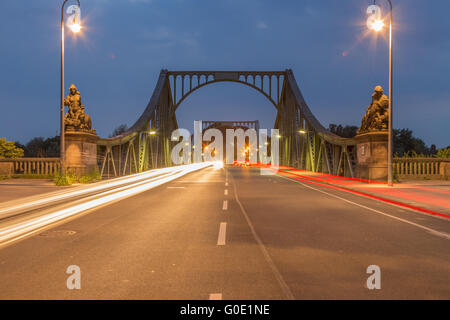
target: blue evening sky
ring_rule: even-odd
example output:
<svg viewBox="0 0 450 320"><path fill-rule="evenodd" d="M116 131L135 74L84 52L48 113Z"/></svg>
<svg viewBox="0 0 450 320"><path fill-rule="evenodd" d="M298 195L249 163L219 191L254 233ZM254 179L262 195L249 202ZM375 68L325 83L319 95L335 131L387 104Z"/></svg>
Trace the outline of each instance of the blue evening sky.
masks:
<svg viewBox="0 0 450 320"><path fill-rule="evenodd" d="M82 94L84 104L100 136L106 137L120 124L132 125L144 109L152 93L161 68L184 70L281 70L292 68L301 89L312 111L325 127L330 123L359 125L374 86L379 84L388 90L388 66L387 33L377 36L367 32L365 11L371 0L81 0L84 28L81 36L75 37L68 32L66 38L66 89L72 82L77 85ZM25 143L34 136L55 136L59 129L59 19L61 0L0 0L0 136ZM450 145L450 0L393 0L395 7L395 127L411 129L428 144L444 147ZM210 85L195 92L181 105L177 115L180 126L191 129L193 120L260 120L263 128L272 128L275 118L275 109L260 93L248 87L231 83ZM378 0L386 12L387 0Z"/></svg>

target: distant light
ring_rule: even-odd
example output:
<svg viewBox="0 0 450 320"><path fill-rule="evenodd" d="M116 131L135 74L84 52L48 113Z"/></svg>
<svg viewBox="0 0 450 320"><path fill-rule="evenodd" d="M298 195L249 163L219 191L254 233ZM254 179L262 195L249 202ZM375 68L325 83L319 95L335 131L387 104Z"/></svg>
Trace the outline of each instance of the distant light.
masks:
<svg viewBox="0 0 450 320"><path fill-rule="evenodd" d="M224 165L222 161L216 161L214 164L214 169L222 169Z"/></svg>
<svg viewBox="0 0 450 320"><path fill-rule="evenodd" d="M156 131L150 131L149 134L152 135L156 135Z"/></svg>
<svg viewBox="0 0 450 320"><path fill-rule="evenodd" d="M281 135L277 135L277 137L279 140L282 136Z"/></svg>
<svg viewBox="0 0 450 320"><path fill-rule="evenodd" d="M306 131L304 130L299 130L299 133L302 134L306 134Z"/></svg>

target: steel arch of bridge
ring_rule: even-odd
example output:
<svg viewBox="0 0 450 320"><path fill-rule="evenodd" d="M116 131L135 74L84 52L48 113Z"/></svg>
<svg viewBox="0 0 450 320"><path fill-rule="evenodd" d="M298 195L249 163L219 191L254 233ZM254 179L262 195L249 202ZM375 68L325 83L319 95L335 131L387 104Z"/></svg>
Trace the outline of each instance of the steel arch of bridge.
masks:
<svg viewBox="0 0 450 320"><path fill-rule="evenodd" d="M192 93L206 85L222 82L234 82L248 86L260 92L278 109L274 128L279 129L282 141L280 141L280 164L305 170L352 177L356 160L355 140L340 137L326 130L311 112L298 86L292 70L278 71L170 71L163 69L160 73L158 81L146 109L131 128L116 137L100 139L98 143L99 149L99 164L102 175L115 176L141 172L149 169L171 165L170 152L174 142L170 141L172 131L178 127L175 113L180 104Z"/></svg>
<svg viewBox="0 0 450 320"><path fill-rule="evenodd" d="M205 71L201 72L195 71L171 71L167 73L173 84L173 95L175 111L179 106L190 94L203 87L214 83L225 82L233 82L242 84L250 87L260 92L273 104L275 108L278 108L280 93L280 81L285 76L285 72L271 71L249 72L251 71ZM181 98L177 101L177 81L180 77L181 83ZM272 83L276 82L276 97L274 100L275 88L272 91ZM186 81L189 85L189 90L185 92ZM268 88L263 87L265 79L268 84Z"/></svg>

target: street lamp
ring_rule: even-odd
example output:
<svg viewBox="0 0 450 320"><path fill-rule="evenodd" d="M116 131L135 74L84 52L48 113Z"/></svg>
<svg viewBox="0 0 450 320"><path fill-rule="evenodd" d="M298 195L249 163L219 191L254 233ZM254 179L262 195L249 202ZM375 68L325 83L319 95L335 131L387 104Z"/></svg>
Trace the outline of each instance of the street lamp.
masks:
<svg viewBox="0 0 450 320"><path fill-rule="evenodd" d="M388 115L389 113L388 140L388 186L393 186L393 8L391 0L387 0L389 4L390 8L389 35L389 108ZM376 4L376 0L375 0L373 5L369 6L367 12L370 16L367 21L367 24L370 29L376 32L380 32L384 28L384 23L381 16L381 11L380 7Z"/></svg>
<svg viewBox="0 0 450 320"><path fill-rule="evenodd" d="M65 175L65 134L64 115L65 111L64 104L64 39L64 8L68 0L64 0L61 9L61 81L60 86L61 90L60 121L60 149L61 175ZM80 5L80 1L76 0L78 5L73 5L68 8L67 13L70 14L68 21L68 27L75 33L80 32L81 28Z"/></svg>

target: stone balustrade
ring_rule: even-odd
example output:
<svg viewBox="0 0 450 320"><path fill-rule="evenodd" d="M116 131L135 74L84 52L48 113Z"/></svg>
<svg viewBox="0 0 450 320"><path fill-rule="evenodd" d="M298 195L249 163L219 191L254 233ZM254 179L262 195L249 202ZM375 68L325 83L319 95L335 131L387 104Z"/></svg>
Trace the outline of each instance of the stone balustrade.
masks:
<svg viewBox="0 0 450 320"><path fill-rule="evenodd" d="M450 176L450 158L394 158L393 167L394 173L400 178L408 178L413 179L417 178L440 179L448 179Z"/></svg>
<svg viewBox="0 0 450 320"><path fill-rule="evenodd" d="M16 159L0 159L0 175L9 176L14 174L35 175L54 175L59 172L60 168L60 158L18 158Z"/></svg>

